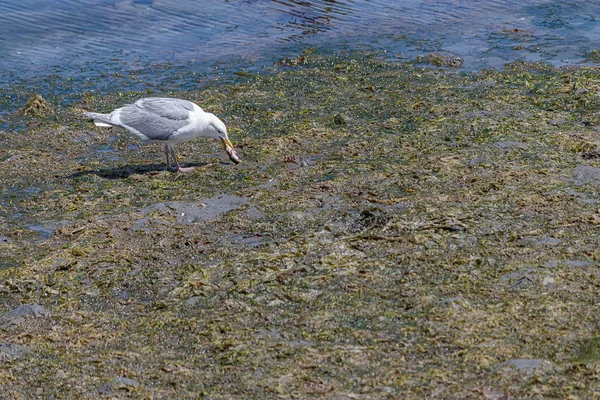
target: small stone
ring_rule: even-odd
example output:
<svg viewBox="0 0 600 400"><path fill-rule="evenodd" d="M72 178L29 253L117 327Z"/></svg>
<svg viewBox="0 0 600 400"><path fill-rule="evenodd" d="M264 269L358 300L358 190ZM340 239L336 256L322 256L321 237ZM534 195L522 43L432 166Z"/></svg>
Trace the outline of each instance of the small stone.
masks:
<svg viewBox="0 0 600 400"><path fill-rule="evenodd" d="M0 362L12 361L14 360L21 359L28 356L32 354L30 350L24 346L16 344L10 343L0 343Z"/></svg>
<svg viewBox="0 0 600 400"><path fill-rule="evenodd" d="M458 68L463 66L464 60L460 57L452 54L446 53L435 52L427 55L424 58L425 61L435 66L442 67L447 67Z"/></svg>
<svg viewBox="0 0 600 400"><path fill-rule="evenodd" d="M541 369L550 369L553 365L548 361L541 359L511 359L498 365L497 370L500 370L509 368L514 369L519 372L528 374Z"/></svg>
<svg viewBox="0 0 600 400"><path fill-rule="evenodd" d="M99 394L106 395L110 395L117 391L123 390L130 391L140 386L139 382L129 378L123 377L118 377L113 380L98 388L97 391Z"/></svg>
<svg viewBox="0 0 600 400"><path fill-rule="evenodd" d="M24 107L21 108L18 112L19 114L27 116L34 116L39 117L44 116L50 112L51 112L51 107L49 103L40 95L36 95L27 101Z"/></svg>
<svg viewBox="0 0 600 400"><path fill-rule="evenodd" d="M193 296L184 301L184 305L189 306L193 306L197 304L202 298L199 296Z"/></svg>
<svg viewBox="0 0 600 400"><path fill-rule="evenodd" d="M555 279L553 277L547 276L543 278L542 283L543 286L548 286L554 284L555 284Z"/></svg>
<svg viewBox="0 0 600 400"><path fill-rule="evenodd" d="M341 114L337 114L333 117L333 121L336 126L346 126L347 124L346 118Z"/></svg>
<svg viewBox="0 0 600 400"><path fill-rule="evenodd" d="M581 268L586 267L591 265L591 263L587 261L581 260L552 260L544 263L544 266L548 268L566 267L567 268Z"/></svg>
<svg viewBox="0 0 600 400"><path fill-rule="evenodd" d="M45 307L38 304L25 304L20 306L19 306L3 315L3 318L28 317L38 318L39 317L43 317L45 318L50 317L50 313Z"/></svg>
<svg viewBox="0 0 600 400"><path fill-rule="evenodd" d="M575 183L579 185L587 183L596 183L596 184L600 183L600 168L588 166L577 166L573 171L573 176Z"/></svg>
<svg viewBox="0 0 600 400"><path fill-rule="evenodd" d="M545 236L541 236L539 237L526 237L518 241L518 245L525 247L532 247L551 246L560 244L562 240L554 238Z"/></svg>
<svg viewBox="0 0 600 400"><path fill-rule="evenodd" d="M565 124L565 121L553 119L549 120L548 119L548 124L554 126L559 126Z"/></svg>
<svg viewBox="0 0 600 400"><path fill-rule="evenodd" d="M11 243L13 240L10 238L6 236L0 236L0 243Z"/></svg>

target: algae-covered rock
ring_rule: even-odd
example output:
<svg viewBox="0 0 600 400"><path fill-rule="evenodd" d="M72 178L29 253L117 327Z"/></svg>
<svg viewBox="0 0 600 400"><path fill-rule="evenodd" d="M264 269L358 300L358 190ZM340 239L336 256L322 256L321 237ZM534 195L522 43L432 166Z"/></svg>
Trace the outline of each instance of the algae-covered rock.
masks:
<svg viewBox="0 0 600 400"><path fill-rule="evenodd" d="M51 105L40 95L36 95L28 100L26 104L20 109L19 109L18 113L25 116L34 117L44 117L49 114L53 112Z"/></svg>
<svg viewBox="0 0 600 400"><path fill-rule="evenodd" d="M451 54L436 52L425 55L424 60L426 62L435 66L441 67L445 67L458 68L462 67L465 61L461 57Z"/></svg>

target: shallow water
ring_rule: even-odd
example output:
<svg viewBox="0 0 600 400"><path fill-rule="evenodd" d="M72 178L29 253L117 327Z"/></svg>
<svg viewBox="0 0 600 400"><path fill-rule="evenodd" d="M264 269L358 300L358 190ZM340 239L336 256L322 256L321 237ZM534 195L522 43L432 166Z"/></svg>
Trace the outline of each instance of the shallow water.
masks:
<svg viewBox="0 0 600 400"><path fill-rule="evenodd" d="M271 66L282 57L292 57L308 47L316 47L324 51L364 49L386 52L390 58L409 60L431 51L447 51L465 59L464 68L470 70L487 67L501 67L503 63L519 59L550 62L558 65L580 63L600 39L600 25L595 17L600 14L600 1L541 1L412 0L400 2L392 0L326 0L310 1L278 0L233 0L222 2L204 2L175 0L5 0L0 5L0 82L40 86L46 91L108 90L121 73L136 71L147 81L158 75L144 70L150 66L181 65L203 77L225 75L233 70L253 70ZM57 86L47 82L47 77L58 77L66 81ZM160 85L160 75L152 83Z"/></svg>

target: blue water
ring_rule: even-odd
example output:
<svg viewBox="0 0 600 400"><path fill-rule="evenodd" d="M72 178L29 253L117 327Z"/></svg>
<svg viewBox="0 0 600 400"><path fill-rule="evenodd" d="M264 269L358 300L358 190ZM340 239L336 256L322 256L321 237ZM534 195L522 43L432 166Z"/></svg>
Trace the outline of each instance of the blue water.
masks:
<svg viewBox="0 0 600 400"><path fill-rule="evenodd" d="M232 0L210 1L170 0L3 0L0 5L0 99L5 107L12 104L16 86L51 95L97 91L152 88L158 91L188 89L202 85L206 80L230 77L236 71L269 71L283 57L293 58L307 47L333 53L343 50L366 50L378 52L392 60L411 61L431 51L445 51L463 58L465 72L485 68L502 68L504 63L516 60L543 61L558 65L580 65L591 50L600 50L600 1L575 1L509 0L505 1L443 0L325 0L307 1L285 0ZM179 82L176 74L185 71Z"/></svg>

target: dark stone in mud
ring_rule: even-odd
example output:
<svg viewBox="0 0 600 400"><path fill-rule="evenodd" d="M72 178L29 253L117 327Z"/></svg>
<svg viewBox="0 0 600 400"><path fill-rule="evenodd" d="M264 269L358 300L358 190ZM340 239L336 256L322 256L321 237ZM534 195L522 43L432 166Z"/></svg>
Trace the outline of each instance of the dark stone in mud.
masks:
<svg viewBox="0 0 600 400"><path fill-rule="evenodd" d="M29 356L33 353L26 347L21 345L10 343L0 343L0 362L7 362L24 358Z"/></svg>
<svg viewBox="0 0 600 400"><path fill-rule="evenodd" d="M130 391L140 386L139 382L129 378L123 377L118 377L113 380L98 388L97 392L102 395L110 395L116 392L121 391Z"/></svg>
<svg viewBox="0 0 600 400"><path fill-rule="evenodd" d="M3 319L7 318L30 317L36 318L41 317L45 318L50 317L50 312L43 306L36 304L24 304L6 313L2 317Z"/></svg>
<svg viewBox="0 0 600 400"><path fill-rule="evenodd" d="M163 211L174 210L177 215L177 221L182 224L188 224L210 220L214 220L221 215L227 212L238 208L248 203L248 199L241 197L229 195L219 195L206 199L199 202L168 202L155 204L144 209L143 212L148 213L157 210Z"/></svg>
<svg viewBox="0 0 600 400"><path fill-rule="evenodd" d="M338 114L333 117L333 121L336 126L339 126L343 127L347 125L347 122L345 117L341 114Z"/></svg>
<svg viewBox="0 0 600 400"><path fill-rule="evenodd" d="M540 359L512 359L505 362L499 364L496 369L499 370L513 369L521 373L525 373L529 374L537 370L547 370L552 368L552 363L546 360Z"/></svg>
<svg viewBox="0 0 600 400"><path fill-rule="evenodd" d="M589 166L577 166L573 171L573 179L575 183L579 185L587 183L593 183L600 184L600 168L593 167Z"/></svg>

